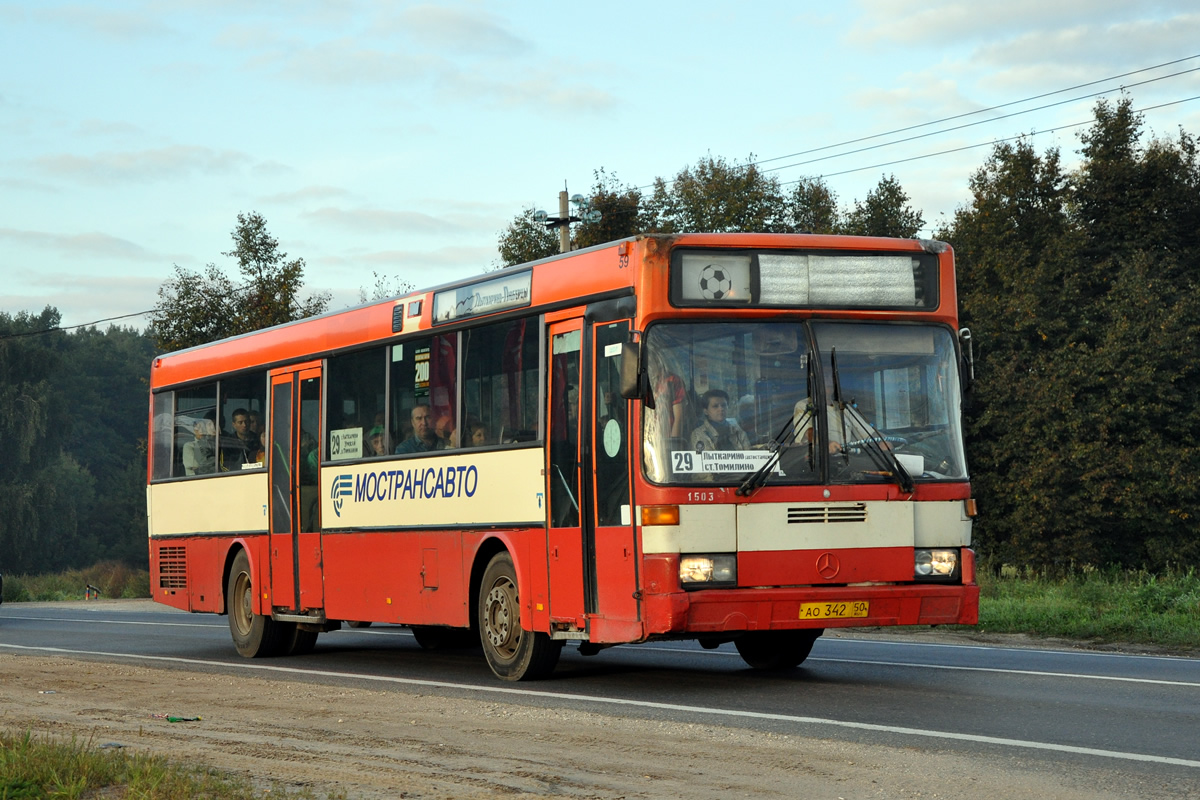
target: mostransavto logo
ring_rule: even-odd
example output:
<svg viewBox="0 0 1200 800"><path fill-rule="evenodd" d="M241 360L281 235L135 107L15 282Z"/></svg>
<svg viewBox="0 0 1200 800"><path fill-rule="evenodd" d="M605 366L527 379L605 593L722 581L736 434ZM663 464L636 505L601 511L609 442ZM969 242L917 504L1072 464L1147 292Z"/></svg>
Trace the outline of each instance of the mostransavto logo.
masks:
<svg viewBox="0 0 1200 800"><path fill-rule="evenodd" d="M335 513L339 518L345 497L353 496L354 488L354 476L351 474L340 474L334 481L331 492Z"/></svg>

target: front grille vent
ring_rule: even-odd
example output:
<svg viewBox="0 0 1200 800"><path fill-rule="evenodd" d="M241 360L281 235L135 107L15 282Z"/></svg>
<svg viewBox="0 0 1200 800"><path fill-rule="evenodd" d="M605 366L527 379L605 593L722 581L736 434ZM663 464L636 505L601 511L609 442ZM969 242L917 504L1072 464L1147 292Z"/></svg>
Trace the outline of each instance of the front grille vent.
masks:
<svg viewBox="0 0 1200 800"><path fill-rule="evenodd" d="M813 506L788 508L788 524L820 524L843 523L861 523L866 521L867 515L865 504L861 503L849 506Z"/></svg>
<svg viewBox="0 0 1200 800"><path fill-rule="evenodd" d="M159 548L159 587L166 589L185 589L187 585L187 575L186 548L181 546Z"/></svg>

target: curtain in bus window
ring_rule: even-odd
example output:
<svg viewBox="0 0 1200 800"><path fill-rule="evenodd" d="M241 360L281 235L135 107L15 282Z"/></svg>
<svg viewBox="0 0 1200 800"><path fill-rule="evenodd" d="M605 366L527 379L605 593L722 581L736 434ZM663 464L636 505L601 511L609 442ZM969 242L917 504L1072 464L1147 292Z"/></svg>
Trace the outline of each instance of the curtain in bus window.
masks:
<svg viewBox="0 0 1200 800"><path fill-rule="evenodd" d="M456 407L457 358L456 350L457 334L447 334L434 337L432 347L431 379L429 399L437 436L452 447L458 446Z"/></svg>
<svg viewBox="0 0 1200 800"><path fill-rule="evenodd" d="M513 379L523 371L523 350L522 346L526 327L526 320L519 320L512 325L505 338L503 353L502 367L508 379L508 427L515 430L523 427L520 412L523 406L521 381Z"/></svg>

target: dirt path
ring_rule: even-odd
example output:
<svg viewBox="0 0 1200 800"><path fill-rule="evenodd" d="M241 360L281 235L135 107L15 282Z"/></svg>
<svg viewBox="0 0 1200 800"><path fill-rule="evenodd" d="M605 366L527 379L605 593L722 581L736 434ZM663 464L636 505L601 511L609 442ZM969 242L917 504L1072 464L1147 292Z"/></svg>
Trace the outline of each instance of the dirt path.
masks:
<svg viewBox="0 0 1200 800"><path fill-rule="evenodd" d="M323 793L342 792L349 798L686 798L690 800L740 798L1056 798L1189 797L1187 787L1124 774L1027 761L1019 751L978 758L938 751L936 743L917 749L862 745L804 736L771 734L718 726L639 720L567 710L533 708L486 700L444 698L406 690L344 689L276 679L262 679L13 654L0 650L0 728L90 739L96 744L115 742L125 747ZM150 716L158 712L202 717L202 721L173 723Z"/></svg>

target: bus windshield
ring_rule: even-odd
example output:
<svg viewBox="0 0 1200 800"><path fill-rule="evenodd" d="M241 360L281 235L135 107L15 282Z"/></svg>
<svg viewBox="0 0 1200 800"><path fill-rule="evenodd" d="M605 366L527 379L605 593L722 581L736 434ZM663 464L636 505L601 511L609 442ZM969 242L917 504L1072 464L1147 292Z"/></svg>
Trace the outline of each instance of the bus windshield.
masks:
<svg viewBox="0 0 1200 800"><path fill-rule="evenodd" d="M646 334L644 349L652 396L643 413L643 469L648 479L661 484L690 483L739 484L760 471L766 484L903 482L902 476L916 481L963 480L967 477L960 418L960 388L953 334L940 325L843 322L761 322L715 323L710 321L654 324Z"/></svg>

